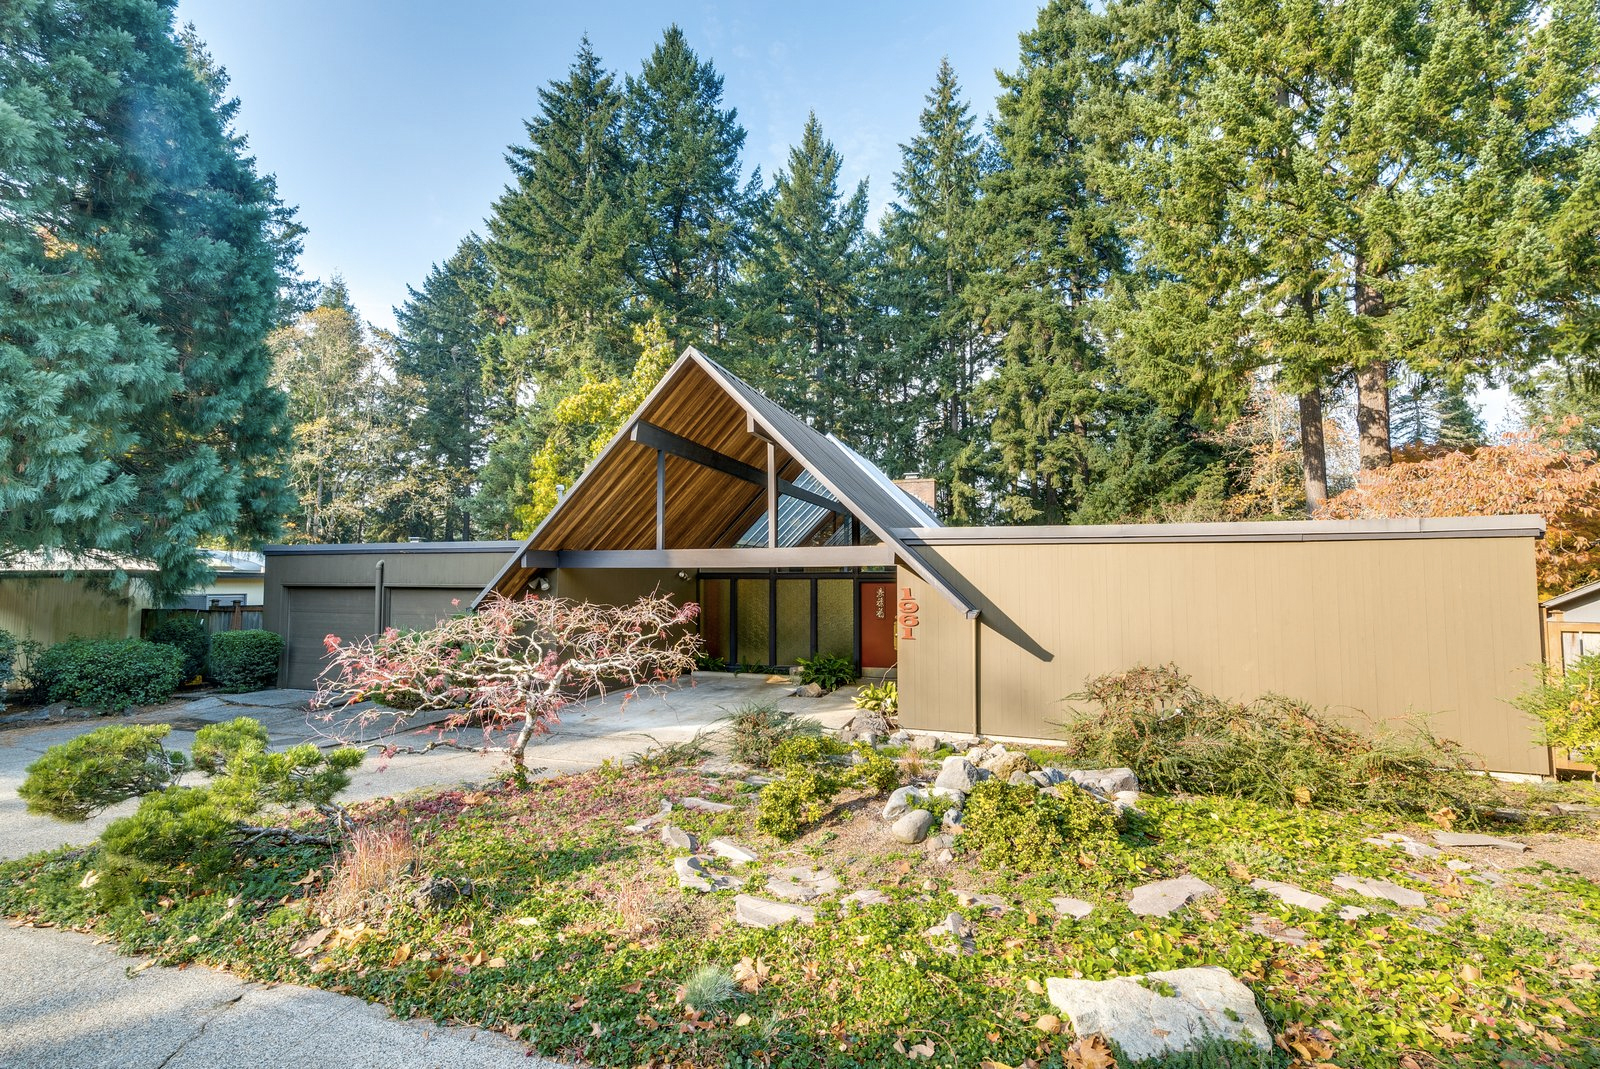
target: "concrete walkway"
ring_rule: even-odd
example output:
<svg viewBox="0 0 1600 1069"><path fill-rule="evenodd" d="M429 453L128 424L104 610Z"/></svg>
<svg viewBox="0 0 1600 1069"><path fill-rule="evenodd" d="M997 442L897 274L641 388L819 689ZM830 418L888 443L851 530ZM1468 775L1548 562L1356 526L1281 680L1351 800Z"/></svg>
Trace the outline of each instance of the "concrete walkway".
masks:
<svg viewBox="0 0 1600 1069"><path fill-rule="evenodd" d="M392 1020L383 1009L362 1000L292 985L263 987L211 968L152 968L88 937L54 930L0 927L0 964L8 981L0 987L0 1069L310 1069L430 1069L436 1067L558 1066L526 1055L525 1046L493 1032ZM748 702L764 702L838 727L851 716L850 687L817 700L789 697L790 686L758 676L709 675L623 703L617 696L569 709L560 724L529 747L528 763L555 773L578 772L664 743L688 740ZM136 808L132 801L85 824L71 825L28 814L16 792L27 766L51 746L111 722L172 723L170 746L188 752L199 727L239 716L253 716L267 727L274 749L309 740L333 746L329 726L308 714L309 692L277 690L244 695L213 695L128 717L0 729L0 859L93 841L109 821ZM482 781L506 766L504 754L442 749L367 759L340 800L355 800ZM371 727L368 738L417 751L435 737L423 724L384 735ZM463 746L482 740L463 735Z"/></svg>

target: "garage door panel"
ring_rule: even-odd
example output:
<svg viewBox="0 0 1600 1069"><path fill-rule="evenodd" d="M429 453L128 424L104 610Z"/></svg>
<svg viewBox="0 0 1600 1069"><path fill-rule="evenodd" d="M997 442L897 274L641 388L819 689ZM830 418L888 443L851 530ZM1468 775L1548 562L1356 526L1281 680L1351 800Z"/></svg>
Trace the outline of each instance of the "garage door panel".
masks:
<svg viewBox="0 0 1600 1069"><path fill-rule="evenodd" d="M348 642L370 636L373 619L371 588L342 588L292 587L286 589L289 619L287 635L285 682L288 687L312 688L327 662L324 638L331 633Z"/></svg>

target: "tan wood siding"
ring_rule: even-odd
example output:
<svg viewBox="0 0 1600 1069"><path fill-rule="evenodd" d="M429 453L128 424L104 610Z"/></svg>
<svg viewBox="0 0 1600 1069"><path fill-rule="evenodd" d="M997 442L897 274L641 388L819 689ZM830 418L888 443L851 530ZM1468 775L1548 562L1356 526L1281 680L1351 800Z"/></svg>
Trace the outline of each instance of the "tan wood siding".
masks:
<svg viewBox="0 0 1600 1069"><path fill-rule="evenodd" d="M978 660L974 644L977 626L912 571L902 566L898 570L898 591L909 589L918 605L918 625L913 629L914 639L899 639L896 678L901 697L901 722L926 730L960 732L975 731L973 698Z"/></svg>
<svg viewBox="0 0 1600 1069"><path fill-rule="evenodd" d="M1534 723L1505 701L1529 683L1540 652L1532 539L1462 537L1309 542L955 545L926 548L946 575L960 575L982 607L979 715L986 734L1047 737L1069 712L1064 700L1093 675L1141 664L1177 663L1204 689L1244 699L1270 691L1305 699L1369 729L1425 713L1434 731L1483 756L1493 770L1546 773L1549 751L1535 743ZM924 594L915 652L901 655L907 725L961 731L972 725L971 692L953 684L951 662L973 643L958 615ZM902 568L902 583L920 589Z"/></svg>

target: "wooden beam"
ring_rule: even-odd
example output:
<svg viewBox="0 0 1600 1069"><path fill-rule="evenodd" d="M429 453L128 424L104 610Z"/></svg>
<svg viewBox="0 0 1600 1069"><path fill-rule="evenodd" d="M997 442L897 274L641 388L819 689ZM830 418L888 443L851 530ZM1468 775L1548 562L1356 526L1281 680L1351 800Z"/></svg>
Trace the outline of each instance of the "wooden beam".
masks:
<svg viewBox="0 0 1600 1069"><path fill-rule="evenodd" d="M630 439L640 444L712 469L759 486L765 486L768 481L767 473L760 468L728 456L666 430L641 420L636 423L630 433ZM829 497L804 489L787 480L778 479L780 493L838 512L846 511L843 505Z"/></svg>
<svg viewBox="0 0 1600 1069"><path fill-rule="evenodd" d="M782 568L838 568L888 566L895 563L894 547L880 544L869 546L819 546L813 547L637 550L565 550L558 553L558 568L704 569L723 570Z"/></svg>

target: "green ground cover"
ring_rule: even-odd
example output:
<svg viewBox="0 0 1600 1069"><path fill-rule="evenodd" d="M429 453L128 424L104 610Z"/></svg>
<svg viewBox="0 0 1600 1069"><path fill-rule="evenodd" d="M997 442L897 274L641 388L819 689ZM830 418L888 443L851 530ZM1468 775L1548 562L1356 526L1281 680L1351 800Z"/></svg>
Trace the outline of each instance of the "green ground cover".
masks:
<svg viewBox="0 0 1600 1069"><path fill-rule="evenodd" d="M1072 1036L1040 1031L1039 1018L1053 1012L1038 986L1049 976L1100 978L1188 966L1221 965L1251 986L1275 1036L1326 1035L1326 1043L1247 1057L1218 1051L1186 1064L1299 1066L1599 1066L1600 886L1542 860L1503 872L1504 887L1484 886L1442 864L1362 840L1397 827L1396 818L1212 798L1146 798L1124 833L1116 866L1068 855L1046 872L989 871L960 844L947 864L925 846L903 846L884 835L879 798L848 794L825 820L786 845L755 831L756 789L683 769L605 767L579 776L356 806L357 831L390 852L358 858L321 847L255 845L225 877L177 876L118 898L96 879L97 850L58 851L0 865L0 913L100 933L168 963L209 962L259 980L312 984L384 1003L397 1014L504 1029L543 1053L604 1065L707 1066L1064 1065ZM735 804L731 813L674 812L673 822L702 837L730 836L762 855L742 872L755 895L775 865L814 864L835 872L847 891L875 887L891 902L849 912L824 899L814 927L745 928L734 923L731 896L679 890L670 852L653 832L627 834L624 825L656 812L661 799L694 795ZM1190 872L1220 889L1166 919L1134 917L1123 904L1133 885ZM958 910L975 924L975 954L947 955L922 933L956 909L953 889L997 893L1015 904L998 917L976 906ZM1352 922L1289 907L1248 886L1253 878L1277 879L1374 911ZM1415 912L1351 897L1329 884L1339 872L1383 878L1427 893L1431 908ZM1047 899L1065 893L1095 902L1083 921L1056 915ZM426 898L417 889L447 877L462 897ZM1592 824L1564 832L1575 847L1593 847ZM1299 929L1303 946L1273 940L1284 928Z"/></svg>

